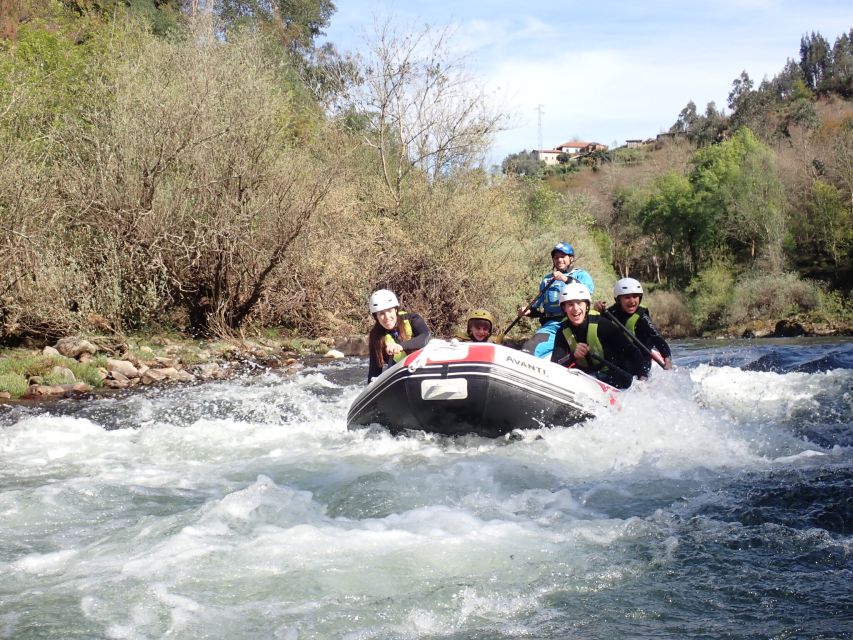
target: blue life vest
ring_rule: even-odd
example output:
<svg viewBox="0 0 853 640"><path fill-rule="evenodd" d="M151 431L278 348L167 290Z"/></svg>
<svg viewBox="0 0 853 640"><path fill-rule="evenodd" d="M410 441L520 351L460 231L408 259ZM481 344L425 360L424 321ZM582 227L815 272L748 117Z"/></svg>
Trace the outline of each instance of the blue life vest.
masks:
<svg viewBox="0 0 853 640"><path fill-rule="evenodd" d="M541 305L543 309L543 319L562 318L563 314L559 303L560 294L567 283L555 280L549 284L553 276L553 272L544 275L540 283L540 294L533 306L534 308ZM592 278L589 273L581 269L574 269L566 273L569 277L581 283L589 289L591 295L594 291L594 286Z"/></svg>

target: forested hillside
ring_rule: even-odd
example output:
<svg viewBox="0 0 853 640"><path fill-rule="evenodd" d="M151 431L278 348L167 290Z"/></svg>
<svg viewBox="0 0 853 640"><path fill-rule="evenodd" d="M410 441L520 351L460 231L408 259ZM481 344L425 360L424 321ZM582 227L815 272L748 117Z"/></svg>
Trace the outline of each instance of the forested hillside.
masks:
<svg viewBox="0 0 853 640"><path fill-rule="evenodd" d="M776 319L821 307L824 318L841 315L853 279L853 45L853 32L839 36L832 46L821 34L810 33L801 40L799 61L789 60L779 74L756 85L745 70L733 83L726 112L710 102L702 113L689 101L669 131L640 147L610 150L552 170L521 163L521 171L542 180L557 192L590 199L602 247L616 270L658 284L658 291L682 292L699 329L716 329L757 319Z"/></svg>
<svg viewBox="0 0 853 640"><path fill-rule="evenodd" d="M393 288L407 307L423 314L437 333L448 333L472 306L488 306L507 324L517 305L529 299L541 274L549 268L548 250L558 238L572 241L604 298L618 274L629 272L658 287L662 321L679 334L740 322L738 313L832 321L844 317L843 298L832 290L849 287L851 216L851 115L835 69L795 77L784 91L773 81L754 89L745 75L732 93L732 115L684 110L671 140L631 155L617 153L563 180L491 175L482 169L484 153L508 119L452 54L445 31L428 27L413 34L380 24L369 43L371 53L359 58L315 42L336 11L329 0L266 3L227 0L212 15L193 1L144 2L20 0L3 3L0 57L0 343L11 344L88 331L116 332L183 328L195 334L234 334L273 326L312 336L363 332L367 326L366 296L376 287Z"/></svg>

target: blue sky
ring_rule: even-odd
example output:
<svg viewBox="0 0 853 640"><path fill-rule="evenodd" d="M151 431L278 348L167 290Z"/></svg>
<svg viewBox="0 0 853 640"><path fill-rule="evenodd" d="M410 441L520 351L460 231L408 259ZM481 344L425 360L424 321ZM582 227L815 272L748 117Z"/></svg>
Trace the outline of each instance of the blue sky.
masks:
<svg viewBox="0 0 853 640"><path fill-rule="evenodd" d="M336 0L337 9L327 30L327 38L343 50L358 51L376 16L403 25L453 26L456 46L467 54L468 64L488 90L501 97L501 105L512 113L512 128L498 135L488 161L496 164L509 153L538 147L539 128L537 106L542 105L542 143L547 149L573 138L608 144L623 144L626 139L652 137L670 127L690 99L703 112L708 101L715 101L718 108L725 108L732 82L744 69L756 83L779 73L789 57L798 60L800 37L812 31L820 32L830 43L853 26L853 12L849 0L721 0L703 3L666 1L620 2L612 0L515 0L426 0L422 2L375 0Z"/></svg>

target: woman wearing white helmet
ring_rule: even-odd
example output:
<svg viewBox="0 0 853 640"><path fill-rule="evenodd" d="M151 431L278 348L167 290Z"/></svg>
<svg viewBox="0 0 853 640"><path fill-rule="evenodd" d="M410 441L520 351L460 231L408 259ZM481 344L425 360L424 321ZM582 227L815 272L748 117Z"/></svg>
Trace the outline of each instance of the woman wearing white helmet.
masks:
<svg viewBox="0 0 853 640"><path fill-rule="evenodd" d="M386 367L403 359L407 354L422 348L426 345L430 337L429 329L420 315L400 310L398 298L391 290L381 289L370 295L369 308L375 322L369 333L368 339L370 358L369 363L368 382L379 376Z"/></svg>
<svg viewBox="0 0 853 640"><path fill-rule="evenodd" d="M650 364L640 351L614 323L596 314L590 315L591 296L589 290L581 283L570 283L562 290L560 298L561 308L566 317L560 324L551 358L555 362L569 362L568 366L574 366L615 387L626 388L631 385L633 377L644 379L648 374Z"/></svg>
<svg viewBox="0 0 853 640"><path fill-rule="evenodd" d="M671 349L652 322L648 309L640 304L644 293L641 283L634 278L626 277L617 281L614 287L614 295L615 303L608 308L604 309L604 303L596 303L596 309L612 319L616 320L626 327L653 355L665 369L672 369Z"/></svg>

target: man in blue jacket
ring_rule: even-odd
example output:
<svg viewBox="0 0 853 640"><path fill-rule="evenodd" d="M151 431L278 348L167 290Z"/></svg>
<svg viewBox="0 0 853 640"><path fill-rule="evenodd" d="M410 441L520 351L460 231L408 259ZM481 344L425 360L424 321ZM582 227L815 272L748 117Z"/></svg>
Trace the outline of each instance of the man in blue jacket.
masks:
<svg viewBox="0 0 853 640"><path fill-rule="evenodd" d="M593 279L587 271L573 267L575 259L573 246L566 242L560 242L554 246L551 252L553 271L543 276L539 288L539 296L527 307L523 307L518 310L518 315L539 318L541 326L530 340L522 346L522 350L541 358L550 358L555 338L564 315L560 305L560 293L569 282L580 282L592 293L594 289Z"/></svg>

